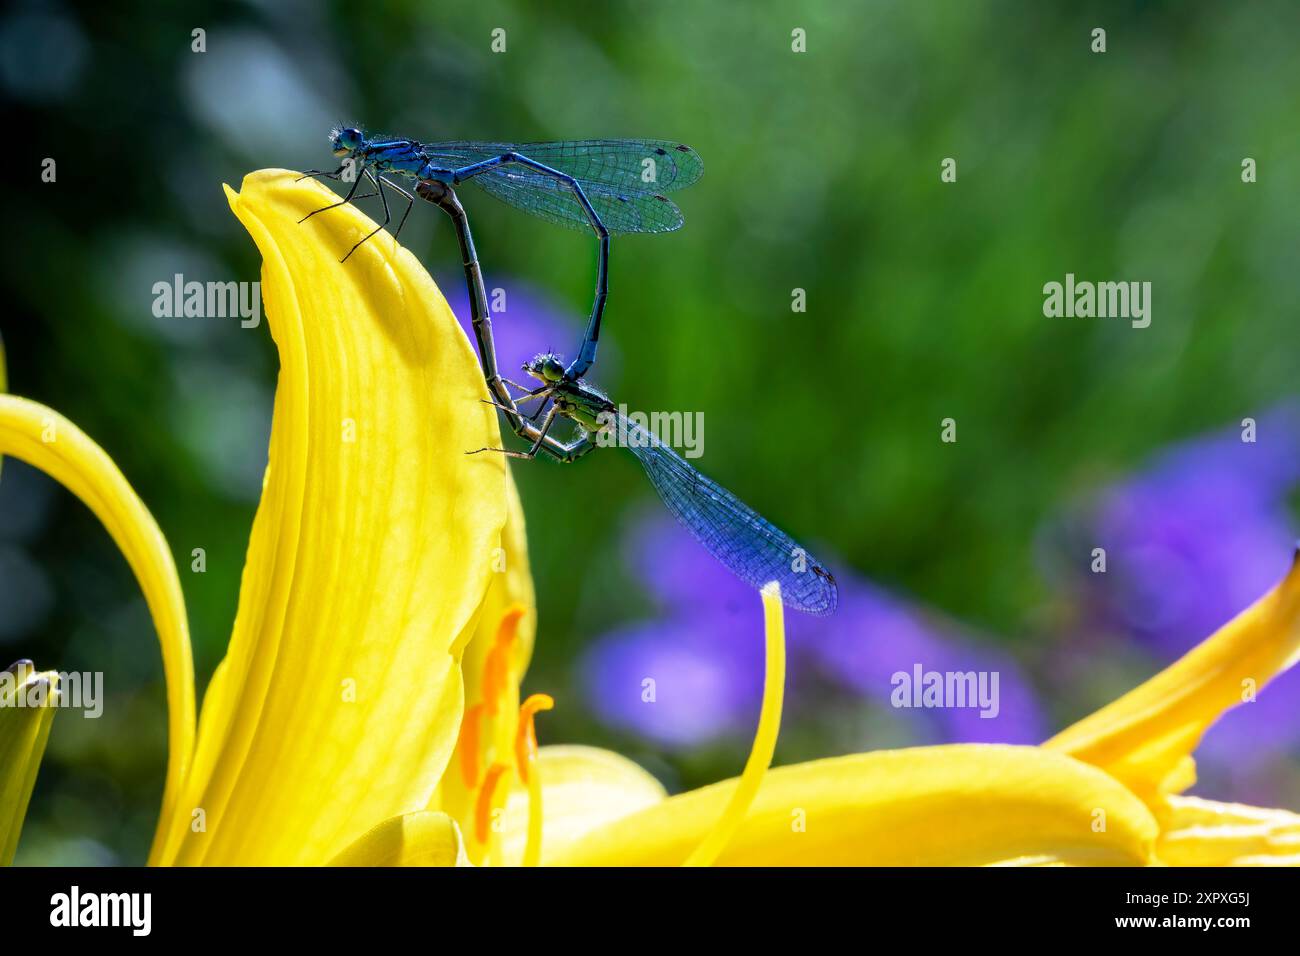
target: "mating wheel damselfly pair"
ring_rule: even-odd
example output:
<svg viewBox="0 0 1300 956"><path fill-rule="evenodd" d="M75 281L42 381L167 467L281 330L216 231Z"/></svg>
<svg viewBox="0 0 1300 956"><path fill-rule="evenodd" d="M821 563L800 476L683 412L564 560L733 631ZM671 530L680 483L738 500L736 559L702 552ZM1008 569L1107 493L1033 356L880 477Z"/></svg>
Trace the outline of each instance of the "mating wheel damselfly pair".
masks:
<svg viewBox="0 0 1300 956"><path fill-rule="evenodd" d="M655 435L622 415L608 397L582 378L594 362L607 288L609 237L612 233L671 231L682 226L681 212L662 192L688 186L702 175L702 161L688 146L655 140L597 140L538 144L468 143L422 144L414 140L370 139L349 127L331 135L335 155L356 164L357 176L343 203L355 199L357 185L365 176L383 202L385 217L375 232L392 220L384 188L390 188L409 199L398 233L417 196L442 208L455 226L471 307L471 323L491 399L516 434L530 442L529 450L475 449L467 453L497 452L531 460L541 452L562 462L574 462L595 447L600 429L615 429L616 442L634 453L668 510L719 561L756 589L776 580L785 605L820 616L835 611L838 589L831 573L788 536L731 493L700 473ZM527 212L560 224L592 229L600 240L596 301L578 354L568 366L554 353L541 353L522 367L539 385L531 388L503 378L498 367L483 277L466 213L455 188L467 181ZM575 423L574 437L562 441L550 433L561 417ZM414 181L414 195L391 181L395 175ZM537 402L531 416L519 406Z"/></svg>

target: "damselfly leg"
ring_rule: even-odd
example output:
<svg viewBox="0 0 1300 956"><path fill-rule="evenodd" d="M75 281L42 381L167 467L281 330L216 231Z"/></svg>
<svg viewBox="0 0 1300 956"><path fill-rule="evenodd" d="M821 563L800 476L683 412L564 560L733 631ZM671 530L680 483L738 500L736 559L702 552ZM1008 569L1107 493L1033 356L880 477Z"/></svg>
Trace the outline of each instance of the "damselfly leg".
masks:
<svg viewBox="0 0 1300 956"><path fill-rule="evenodd" d="M365 169L364 174L374 185L377 192L368 194L364 197L354 197L359 199L378 194L384 208L384 220L376 228L356 243L340 261L344 262L363 244L388 225L391 220L391 214L384 188L385 185L404 196L408 199L408 206L400 221L397 229L393 234L393 239L396 240L414 204L414 195L398 186L383 176L377 176L371 169Z"/></svg>
<svg viewBox="0 0 1300 956"><path fill-rule="evenodd" d="M485 447L466 452L467 456L488 452L500 453L513 458L531 460L540 452L545 452L560 462L569 463L577 460L596 447L594 436L584 431L568 442L562 442L549 435L550 428L560 413L556 406L552 405L541 428L525 424L515 433L532 441L533 445L525 452L503 448ZM495 402L485 402L504 411L511 411L507 407ZM520 401L543 396L539 395L524 396ZM539 410L547 406L545 400ZM549 393L544 397L549 399Z"/></svg>
<svg viewBox="0 0 1300 956"><path fill-rule="evenodd" d="M343 172L348 165L345 163L334 171L314 170L308 170L295 180L295 182L300 182L305 179L322 177L336 180L340 179Z"/></svg>
<svg viewBox="0 0 1300 956"><path fill-rule="evenodd" d="M300 224L318 214L347 204L353 201L355 196L356 191L361 181L361 177L357 176L353 181L350 189L345 197L341 200L315 210L303 217L297 222Z"/></svg>
<svg viewBox="0 0 1300 956"><path fill-rule="evenodd" d="M397 185L387 178L379 177L383 183L403 196L408 199L408 206L402 217L396 230L393 234L393 238L396 240L400 234L408 217L414 205L415 198L414 194Z"/></svg>

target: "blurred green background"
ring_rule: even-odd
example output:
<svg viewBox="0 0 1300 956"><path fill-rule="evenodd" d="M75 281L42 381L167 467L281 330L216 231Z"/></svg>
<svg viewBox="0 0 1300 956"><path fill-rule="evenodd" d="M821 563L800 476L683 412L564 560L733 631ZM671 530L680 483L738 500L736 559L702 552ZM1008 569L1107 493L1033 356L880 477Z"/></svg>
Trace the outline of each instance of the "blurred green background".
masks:
<svg viewBox="0 0 1300 956"><path fill-rule="evenodd" d="M704 470L847 572L964 622L1035 676L1050 729L1062 726L1149 673L1165 657L1120 640L1105 676L1050 674L1074 611L1040 561L1044 530L1107 482L1134 471L1169 445L1260 415L1297 392L1297 254L1300 8L1292 3L783 3L587 2L560 14L526 2L63 4L17 1L0 18L0 70L11 159L3 332L12 391L55 406L103 444L154 513L176 553L191 620L200 690L225 650L265 457L277 360L267 332L227 319L154 319L152 285L179 272L197 280L257 280L259 257L220 193L255 168L328 166L327 129L340 121L427 140L664 137L692 144L706 160L703 181L677 196L687 226L674 236L615 239L603 358L592 378L634 408L701 411L707 423ZM141 862L161 795L165 737L161 669L151 623L124 561L87 510L31 469L6 461L0 496L0 656L33 658L41 668L105 670L110 703L100 721L60 715L33 801L19 862ZM619 746L677 788L739 772L746 750L726 740L670 751L593 717L574 664L597 636L654 612L621 555L629 524L654 494L630 456L599 452L575 466L518 466L541 614L537 655L525 687L554 693L561 705L541 723L543 739ZM577 331L590 305L594 243L465 190L489 286L525 282ZM1065 276L1153 282L1153 324L1143 331L1117 320L1044 318L1042 285ZM780 761L896 743L850 712L810 712L789 722ZM453 236L431 209L415 209L402 237L449 292L460 280ZM1293 748L1266 794L1300 810ZM207 573L188 572L193 547L207 549ZM938 441L943 418L958 420L958 442ZM1107 29L1107 53L1090 52L1090 30ZM1257 160L1259 182L1242 184L1242 158ZM957 159L957 183L939 181L944 157ZM40 182L43 158L57 160L57 182ZM490 51L491 30L507 30L507 52ZM807 53L791 52L793 28L807 30ZM791 312L792 289L806 289L807 312ZM206 53L191 52L192 29L206 29ZM589 575L571 574L573 554L589 555Z"/></svg>

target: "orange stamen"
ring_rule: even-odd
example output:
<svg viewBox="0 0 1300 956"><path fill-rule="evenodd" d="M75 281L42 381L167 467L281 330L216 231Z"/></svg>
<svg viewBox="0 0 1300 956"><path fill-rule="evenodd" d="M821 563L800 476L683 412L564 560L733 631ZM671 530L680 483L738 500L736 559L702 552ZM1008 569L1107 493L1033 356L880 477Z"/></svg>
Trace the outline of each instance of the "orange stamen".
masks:
<svg viewBox="0 0 1300 956"><path fill-rule="evenodd" d="M460 757L460 769L463 781L468 790L473 790L478 782L481 769L480 764L480 745L484 712L484 704L480 702L468 708L464 715L457 744Z"/></svg>
<svg viewBox="0 0 1300 956"><path fill-rule="evenodd" d="M529 815L525 850L521 861L523 866L535 868L540 862L543 831L542 782L538 766L538 748L534 717L537 712L551 710L554 706L553 699L548 694L531 694L520 707L515 744L516 763L521 780L527 787L529 803Z"/></svg>
<svg viewBox="0 0 1300 956"><path fill-rule="evenodd" d="M508 764L498 762L493 764L488 770L478 797L475 821L475 833L478 843L485 844L489 841L491 816L494 809L494 799L497 788L503 773L510 769Z"/></svg>
<svg viewBox="0 0 1300 956"><path fill-rule="evenodd" d="M516 765L522 782L529 783L529 771L536 761L538 748L534 717L536 713L553 709L555 700L549 695L538 693L529 696L522 704L520 708L515 745Z"/></svg>
<svg viewBox="0 0 1300 956"><path fill-rule="evenodd" d="M500 702L510 683L510 666L514 643L517 639L519 624L527 610L521 605L517 604L512 606L503 614L494 643L485 660L482 678L482 694L489 713L495 716L498 711Z"/></svg>

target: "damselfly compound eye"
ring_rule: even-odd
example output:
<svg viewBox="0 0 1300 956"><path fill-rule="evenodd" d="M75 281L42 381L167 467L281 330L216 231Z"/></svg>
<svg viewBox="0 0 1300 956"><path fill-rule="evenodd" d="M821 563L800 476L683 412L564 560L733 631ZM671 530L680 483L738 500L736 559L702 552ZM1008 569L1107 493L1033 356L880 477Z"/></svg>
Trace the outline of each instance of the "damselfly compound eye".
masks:
<svg viewBox="0 0 1300 956"><path fill-rule="evenodd" d="M331 138L331 146L333 153L337 156L343 156L359 148L365 140L361 131L355 128L350 127L337 130Z"/></svg>

